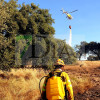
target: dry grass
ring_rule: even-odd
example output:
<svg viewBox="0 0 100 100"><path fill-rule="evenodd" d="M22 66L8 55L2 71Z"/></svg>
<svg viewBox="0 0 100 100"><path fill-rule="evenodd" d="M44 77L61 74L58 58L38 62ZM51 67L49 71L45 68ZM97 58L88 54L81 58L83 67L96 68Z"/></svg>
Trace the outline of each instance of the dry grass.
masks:
<svg viewBox="0 0 100 100"><path fill-rule="evenodd" d="M1 71L0 72L0 100L38 100L39 96L40 98L39 87L39 81L41 77L45 75L44 69L43 71L42 68L40 72L40 70L33 69L35 70L29 69L22 69L14 70L13 68L11 72L9 72L5 73ZM43 85L43 82L42 83Z"/></svg>
<svg viewBox="0 0 100 100"><path fill-rule="evenodd" d="M5 72L0 71L0 100L39 100L38 98L40 97L39 86L39 81L41 77L42 77L49 73L46 70L46 72L42 69L16 69L18 70L12 69L11 72L3 73ZM82 62L84 63L81 69L81 66L80 68L81 63L80 62L76 65L75 65L66 66L66 70L65 70L68 74L71 80L73 87L74 91L74 95L77 95L78 93L82 94L86 91L92 87L92 82L90 80L89 76L89 69L87 69L87 67L90 68L94 66L92 65L96 65L94 67L98 66L100 65L100 61L99 63L95 62L95 64L88 62ZM83 74L87 72L84 71L87 71L88 72L87 74ZM42 80L41 85L42 87L43 82Z"/></svg>
<svg viewBox="0 0 100 100"><path fill-rule="evenodd" d="M93 84L92 86L92 83L89 78L85 77L81 77L77 76L69 75L71 80L74 92L74 95L81 94L82 94L88 90L88 89L92 88Z"/></svg>
<svg viewBox="0 0 100 100"><path fill-rule="evenodd" d="M83 66L86 67L91 68L100 67L100 61L78 61L78 64Z"/></svg>
<svg viewBox="0 0 100 100"><path fill-rule="evenodd" d="M83 94L85 92L89 89L93 87L93 82L92 84L91 76L93 72L92 71L93 69L98 68L100 67L100 61L79 61L74 65L67 65L65 66L65 70L69 75L72 82L73 87L74 91L74 95L77 95L79 92L79 94Z"/></svg>

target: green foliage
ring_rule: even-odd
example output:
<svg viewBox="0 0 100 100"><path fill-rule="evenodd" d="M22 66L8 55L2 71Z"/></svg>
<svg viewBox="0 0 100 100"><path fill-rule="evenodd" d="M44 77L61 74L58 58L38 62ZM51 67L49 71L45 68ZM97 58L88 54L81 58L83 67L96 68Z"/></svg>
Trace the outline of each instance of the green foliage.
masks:
<svg viewBox="0 0 100 100"><path fill-rule="evenodd" d="M2 30L7 29L6 21L10 18L10 15L8 13L8 9L4 1L5 0L1 0L0 3L0 32L1 34Z"/></svg>
<svg viewBox="0 0 100 100"><path fill-rule="evenodd" d="M9 2L5 2L5 1L2 3L0 3L1 5L0 10L1 14L0 19L0 24L1 24L0 26L2 26L1 31L2 33L2 31L6 31L6 33L7 37L12 36L14 34L41 34L50 35L51 33L51 35L55 33L55 31L53 27L52 28L52 23L54 23L54 21L51 17L51 15L50 15L48 10L46 9L41 9L33 3L30 4L32 5L26 4L28 5L23 4L22 6L17 4L17 1L11 0Z"/></svg>
<svg viewBox="0 0 100 100"><path fill-rule="evenodd" d="M50 15L48 10L46 9L41 9L37 6L33 4L35 3L31 3L31 5L27 5L23 4L20 10L15 14L14 19L16 20L19 27L19 29L18 33L21 34L54 34L55 31L53 27L51 26L54 21L51 17L51 15Z"/></svg>
<svg viewBox="0 0 100 100"><path fill-rule="evenodd" d="M15 53L14 42L13 44L13 39L10 38L8 39L3 36L1 37L0 35L0 43L2 46L0 48L0 69L5 70L9 70L10 68L15 66L15 60L14 62L15 56L14 58ZM2 44L3 43L5 44Z"/></svg>
<svg viewBox="0 0 100 100"><path fill-rule="evenodd" d="M0 2L0 43L0 69L5 69L7 70L14 67L20 67L20 65L32 64L34 66L47 66L45 67L51 69L55 66L52 65L55 63L56 59L61 57L65 62L66 64L70 64L74 62L76 60L74 51L73 50L71 47L61 40L56 39L52 36L55 34L55 31L53 27L52 28L52 23L54 23L54 18L53 20L50 13L49 15L49 10L47 9L41 9L33 3L25 5L26 4L18 5L16 0L11 0L8 2L2 0L2 2ZM33 56L32 52L35 52L35 58L31 56ZM66 54L63 53L65 52ZM41 37L42 35L42 39ZM35 45L35 49L34 47Z"/></svg>
<svg viewBox="0 0 100 100"><path fill-rule="evenodd" d="M33 50L32 45L32 41L30 44L28 48L24 54L23 55L22 60L22 64L25 65L28 63L26 62L30 62L31 65L31 61L34 68L35 67L39 67L44 66L42 67L52 69L54 68L54 64L57 59L60 58L64 60L65 64L71 64L75 62L76 60L76 55L73 49L67 44L64 41L56 39L52 36L49 36L44 38L40 36L41 37L37 37L36 35L35 40L35 44L34 42L35 47ZM26 47L23 42L24 40L27 41L23 38L23 39L18 41L18 45L17 50L18 52L18 48L20 52L18 53L22 54L23 50L25 50L25 46ZM36 51L35 52L34 54L35 54L32 58L32 51ZM25 41L26 45L28 44ZM20 37L22 37L21 35ZM23 45L21 45L22 43ZM24 46L24 49L23 47Z"/></svg>
<svg viewBox="0 0 100 100"><path fill-rule="evenodd" d="M87 59L87 60L92 61L99 60L97 56L90 55Z"/></svg>
<svg viewBox="0 0 100 100"><path fill-rule="evenodd" d="M86 50L86 53L91 54L94 56L97 56L93 58L96 60L100 60L100 43L95 42L91 42L89 43L85 46Z"/></svg>
<svg viewBox="0 0 100 100"><path fill-rule="evenodd" d="M79 59L82 55L86 54L91 55L93 55L87 58L89 59L94 59L92 60L96 59L94 60L100 60L100 43L94 42L86 43L88 42L83 41L83 43L82 41L80 45L76 45L76 51L78 55L79 53ZM95 59L95 57L96 57L96 58Z"/></svg>
<svg viewBox="0 0 100 100"><path fill-rule="evenodd" d="M66 43L65 41L60 40L56 39L56 42L58 46L57 52L58 50L58 57L64 60L65 64L71 64L75 62L76 62L76 52L75 54L74 49L67 44Z"/></svg>
<svg viewBox="0 0 100 100"><path fill-rule="evenodd" d="M27 5L23 4L22 6L17 4L17 1L13 0L11 0L8 2L7 2L3 0L0 3L0 36L0 67L1 69L5 67L10 68L15 66L15 61L19 63L19 64L23 62L20 57L24 56L19 54L21 53L23 48L26 50L22 52L25 53L27 50L29 45L32 44L32 36L30 40L28 37L29 41L27 43L27 39L24 37L26 39L20 42L19 43L19 44L15 44L15 38L17 34L23 34L25 37L25 34L45 34L49 35L50 34L54 34L55 31L53 27L52 28L52 24L54 21L51 17L48 10L46 9L41 9L33 3L30 4L32 5ZM16 52L15 54L15 50L19 50ZM26 46L26 48L23 47ZM30 41L31 39L31 43ZM14 46L16 45L16 47ZM26 45L27 44L27 47ZM19 49L16 49L17 48Z"/></svg>
<svg viewBox="0 0 100 100"><path fill-rule="evenodd" d="M89 44L85 41L83 41L79 44L81 45L76 45L75 48L76 53L77 57L77 59L78 57L80 61L81 57L82 56L85 54L86 54L86 45Z"/></svg>

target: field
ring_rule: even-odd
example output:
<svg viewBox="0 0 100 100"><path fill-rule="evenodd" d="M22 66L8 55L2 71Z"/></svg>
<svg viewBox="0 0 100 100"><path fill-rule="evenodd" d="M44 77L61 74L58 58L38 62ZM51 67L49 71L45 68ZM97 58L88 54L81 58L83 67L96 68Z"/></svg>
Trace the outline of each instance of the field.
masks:
<svg viewBox="0 0 100 100"><path fill-rule="evenodd" d="M66 72L68 72L70 76L74 74L77 78L79 81L81 79L78 79L80 76L84 82L84 79L82 78L89 79L89 82L84 84L83 83L82 81L80 84L82 87L80 87L80 90L81 91L77 91L78 87L78 83L77 86L74 86L75 84L73 82L73 85L74 87L72 88L74 88L75 100L81 100L79 99L84 100L100 100L100 61L82 61L78 62L78 65L74 65L73 67L73 65L69 66L66 66ZM82 91L84 92L81 93L79 92ZM73 81L72 79L72 83ZM85 88L82 88L83 87Z"/></svg>
<svg viewBox="0 0 100 100"><path fill-rule="evenodd" d="M39 100L40 98L39 86L39 82L41 78L49 73L49 71L45 71L42 69L29 69L25 68L27 69L12 69L11 72L6 72L0 71L0 100ZM65 68L65 72L67 72L69 76L73 86L75 100L99 100L100 98L100 65L100 61L80 61L73 65L66 65ZM42 88L43 81L41 82L41 86Z"/></svg>

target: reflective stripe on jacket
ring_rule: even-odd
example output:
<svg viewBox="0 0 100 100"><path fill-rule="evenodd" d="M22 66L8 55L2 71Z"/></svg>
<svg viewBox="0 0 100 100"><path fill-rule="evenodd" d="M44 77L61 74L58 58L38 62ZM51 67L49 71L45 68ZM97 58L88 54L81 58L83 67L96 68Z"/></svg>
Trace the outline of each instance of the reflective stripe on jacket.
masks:
<svg viewBox="0 0 100 100"><path fill-rule="evenodd" d="M66 72L62 72L61 74L61 78L62 76L64 80L63 81L64 85L66 85L66 90L68 90L68 100L74 100L73 92L72 85L69 78L68 74ZM47 78L46 78L43 85L42 91L42 95L43 97L46 91L46 82ZM60 72L62 71L58 69L56 70L54 70L53 73ZM49 75L48 76L49 78Z"/></svg>

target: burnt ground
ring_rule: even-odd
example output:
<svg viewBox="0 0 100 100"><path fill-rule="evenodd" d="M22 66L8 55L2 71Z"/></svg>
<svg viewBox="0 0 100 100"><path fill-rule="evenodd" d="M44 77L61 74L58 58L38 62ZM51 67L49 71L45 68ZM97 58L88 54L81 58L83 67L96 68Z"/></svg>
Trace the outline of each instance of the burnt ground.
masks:
<svg viewBox="0 0 100 100"><path fill-rule="evenodd" d="M75 94L75 100L100 100L100 66L92 68L90 68L86 71L78 71L77 70L78 74L83 75L83 74L88 76L86 77L89 77L93 85L92 88L91 88L83 93L84 94L79 94L79 92L76 96ZM69 69L71 73L75 73L75 70L72 70L72 71Z"/></svg>

